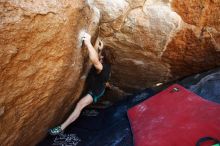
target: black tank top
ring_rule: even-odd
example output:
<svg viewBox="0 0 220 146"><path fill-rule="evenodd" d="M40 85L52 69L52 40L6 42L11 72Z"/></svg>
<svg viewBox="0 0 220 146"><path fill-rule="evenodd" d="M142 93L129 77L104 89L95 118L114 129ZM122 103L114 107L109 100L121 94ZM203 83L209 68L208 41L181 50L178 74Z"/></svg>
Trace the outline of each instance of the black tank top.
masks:
<svg viewBox="0 0 220 146"><path fill-rule="evenodd" d="M89 90L94 90L101 89L105 88L105 83L109 80L111 68L110 64L104 62L103 64L102 62L103 67L102 71L99 73L98 73L96 68L93 66L90 71L88 75L87 81Z"/></svg>

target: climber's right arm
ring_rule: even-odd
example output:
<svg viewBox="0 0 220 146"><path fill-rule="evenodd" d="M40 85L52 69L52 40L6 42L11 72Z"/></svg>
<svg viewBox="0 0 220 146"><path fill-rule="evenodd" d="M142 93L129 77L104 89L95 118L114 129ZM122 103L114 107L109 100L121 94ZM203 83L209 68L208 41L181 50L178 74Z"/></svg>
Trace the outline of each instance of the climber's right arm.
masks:
<svg viewBox="0 0 220 146"><path fill-rule="evenodd" d="M100 71L103 69L103 66L99 60L98 54L93 46L92 47L91 41L91 37L90 35L86 33L87 34L85 34L83 39L86 46L89 52L89 57L91 61L97 70Z"/></svg>

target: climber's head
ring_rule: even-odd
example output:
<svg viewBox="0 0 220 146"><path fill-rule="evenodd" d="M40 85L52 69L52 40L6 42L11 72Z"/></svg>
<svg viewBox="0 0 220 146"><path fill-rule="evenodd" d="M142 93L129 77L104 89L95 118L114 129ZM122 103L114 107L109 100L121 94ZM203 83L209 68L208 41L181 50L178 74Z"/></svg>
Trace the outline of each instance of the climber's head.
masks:
<svg viewBox="0 0 220 146"><path fill-rule="evenodd" d="M115 60L115 58L113 54L111 49L107 47L103 48L105 49L100 50L99 54L99 58L102 63L103 61L109 64L113 64Z"/></svg>
<svg viewBox="0 0 220 146"><path fill-rule="evenodd" d="M111 50L113 50L105 46L104 45L103 41L99 38L98 37L97 42L98 43L97 46L98 46L97 49L98 54L100 62L102 63L105 62L109 64L112 64L113 63L115 58L114 57Z"/></svg>

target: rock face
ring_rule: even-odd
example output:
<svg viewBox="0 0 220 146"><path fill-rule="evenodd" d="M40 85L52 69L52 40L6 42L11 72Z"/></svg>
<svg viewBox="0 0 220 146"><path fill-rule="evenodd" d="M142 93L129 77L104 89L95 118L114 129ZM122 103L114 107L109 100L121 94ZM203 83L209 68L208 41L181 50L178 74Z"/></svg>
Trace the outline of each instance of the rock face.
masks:
<svg viewBox="0 0 220 146"><path fill-rule="evenodd" d="M99 13L83 1L74 1L68 2L64 0L46 0L27 1L7 0L0 2L0 13L1 17L0 24L0 77L1 77L0 84L0 142L2 146L18 145L35 145L39 140L45 136L48 128L57 124L61 121L67 111L69 111L81 93L85 77L84 73L87 67L88 61L85 59L88 53L80 48L81 43L78 38L80 31L84 29L93 34L99 19Z"/></svg>
<svg viewBox="0 0 220 146"><path fill-rule="evenodd" d="M47 132L48 128L61 122L66 113L70 111L73 105L81 93L89 64L86 49L81 49L82 42L79 38L79 34L84 30L96 36L98 33L115 57L115 62L112 67L112 73L111 82L121 91L129 92L151 86L161 82L166 82L194 73L209 69L220 65L220 0L196 0L192 1L172 0L90 0L84 1L48 0L37 0L33 1L21 0L1 0L0 5L0 78L0 143L3 145L35 145Z"/></svg>
<svg viewBox="0 0 220 146"><path fill-rule="evenodd" d="M114 2L106 4L97 0L94 4L101 8L102 17L106 21L101 21L101 35L107 45L115 55L116 59L116 63L113 67L113 73L112 80L113 84L128 92L150 86L160 82L165 82L215 67L220 65L220 33L219 29L220 25L220 13L218 10L220 7L220 1L216 0L208 0L202 1L198 0L192 1L172 0L140 0L136 1L132 0L127 1L125 0L118 2L121 6L115 6ZM104 9L108 6L112 9ZM119 8L117 12L113 9ZM126 10L119 10L123 8ZM106 6L100 6L101 4Z"/></svg>

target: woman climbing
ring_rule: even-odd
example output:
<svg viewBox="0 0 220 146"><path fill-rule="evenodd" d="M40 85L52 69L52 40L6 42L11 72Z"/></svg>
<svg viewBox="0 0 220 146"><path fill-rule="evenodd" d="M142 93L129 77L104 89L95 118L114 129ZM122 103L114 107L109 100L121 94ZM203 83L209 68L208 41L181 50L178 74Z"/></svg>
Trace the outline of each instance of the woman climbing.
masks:
<svg viewBox="0 0 220 146"><path fill-rule="evenodd" d="M84 43L87 48L89 53L89 57L93 65L90 71L87 79L88 83L88 91L86 95L78 102L74 110L68 118L59 126L49 129L49 133L52 135L58 135L62 133L63 133L64 129L76 120L79 116L83 108L94 102L95 103L97 102L100 97L104 94L106 86L110 86L108 82L107 82L109 78L110 74L110 70L111 68L108 55L105 50L103 52L103 45L102 41L98 40L94 47L92 46L91 41L91 36L88 34L86 32L83 38ZM96 50L97 48L98 52Z"/></svg>

